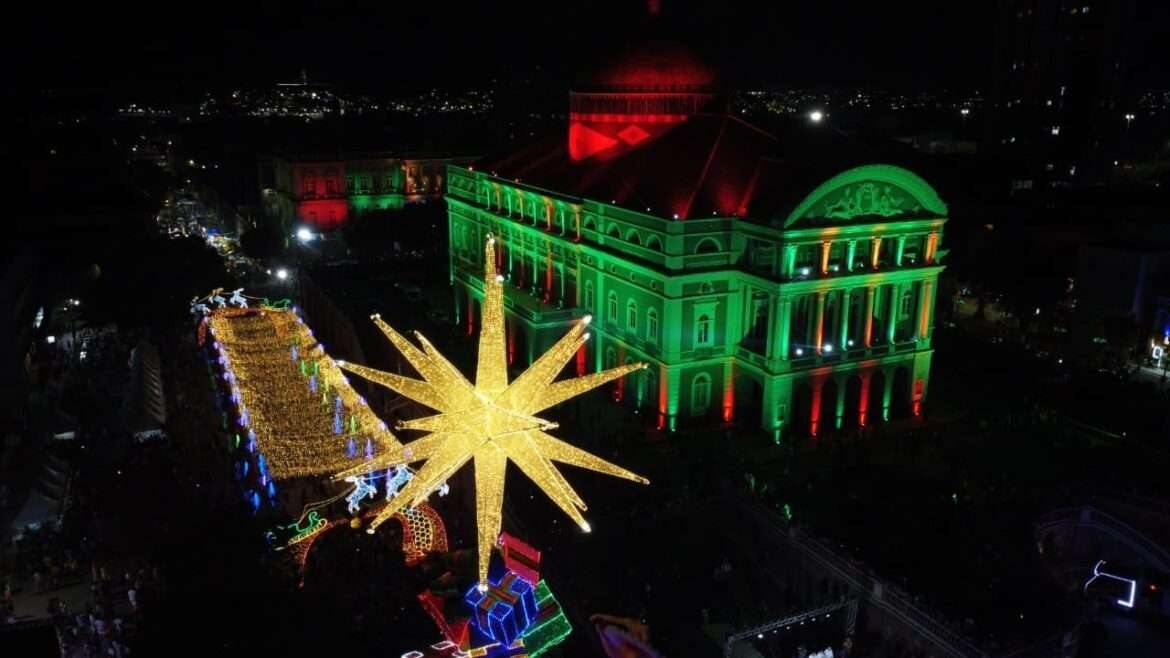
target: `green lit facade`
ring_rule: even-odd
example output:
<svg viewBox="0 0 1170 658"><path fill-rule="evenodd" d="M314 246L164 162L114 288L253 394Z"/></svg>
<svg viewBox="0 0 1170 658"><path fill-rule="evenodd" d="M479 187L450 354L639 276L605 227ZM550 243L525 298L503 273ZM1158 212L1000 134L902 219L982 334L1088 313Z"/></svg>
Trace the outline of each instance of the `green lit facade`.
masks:
<svg viewBox="0 0 1170 658"><path fill-rule="evenodd" d="M441 198L444 188L447 164L468 162L470 158L455 158L435 156L407 156L385 153L359 153L346 155L295 155L261 156L258 161L261 199L267 214L288 228L298 224L330 231L341 226L351 217L378 211L401 209L405 204Z"/></svg>
<svg viewBox="0 0 1170 658"><path fill-rule="evenodd" d="M483 240L495 235L508 286L509 358L529 362L562 334L571 320L591 313L593 337L577 369L595 371L627 361L644 361L652 366L615 386L614 398L656 413L659 428L673 430L685 423L755 419L777 437L786 432L812 435L920 412L928 390L934 310L946 208L932 188L914 173L892 165L854 167L826 180L784 217L720 217L680 220L635 211L597 200L571 197L463 167L448 167L448 192L451 282L456 286L457 316L473 331L482 297Z"/></svg>
<svg viewBox="0 0 1170 658"><path fill-rule="evenodd" d="M904 165L907 152L852 140L824 122L796 121L765 130L729 112L716 73L684 47L656 42L635 47L577 82L569 95L568 135L553 135L501 158L447 169L450 280L456 289L456 315L474 333L482 297L483 243L490 233L497 239L497 270L506 276L509 360L523 366L563 334L571 320L592 314L591 338L574 364L579 374L638 360L651 366L614 384L613 398L644 410L661 430L733 422L745 427L757 424L775 437L820 434L920 413L928 392L933 322L947 209L932 187Z"/></svg>

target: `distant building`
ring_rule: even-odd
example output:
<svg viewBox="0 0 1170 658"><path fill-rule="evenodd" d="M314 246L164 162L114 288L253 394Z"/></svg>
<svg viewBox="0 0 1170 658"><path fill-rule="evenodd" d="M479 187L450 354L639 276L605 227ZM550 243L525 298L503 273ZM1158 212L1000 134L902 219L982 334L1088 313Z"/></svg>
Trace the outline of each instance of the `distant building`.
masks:
<svg viewBox="0 0 1170 658"><path fill-rule="evenodd" d="M269 217L279 219L286 228L295 225L307 225L319 230L333 230L352 216L375 210L396 209L406 204L441 198L445 190L447 165L469 163L472 158L425 155L420 156L385 153L352 153L341 155L262 155L258 159L261 202Z"/></svg>
<svg viewBox="0 0 1170 658"><path fill-rule="evenodd" d="M986 116L985 148L1000 157L1015 160L1021 165L1011 187L1016 192L1097 182L1108 176L1133 110L1128 100L1126 41L1133 19L1133 0L999 0L992 90Z"/></svg>
<svg viewBox="0 0 1170 658"><path fill-rule="evenodd" d="M482 296L484 240L495 235L499 271L505 276L509 363L527 363L561 335L571 321L592 314L592 337L573 365L578 375L639 360L651 366L616 383L613 397L652 413L659 428L673 430L680 424L742 420L775 434L814 435L921 412L929 381L934 310L947 209L930 185L907 169L867 152L829 127L804 121L780 138L727 113L711 71L680 48L657 44L636 51L579 84L570 96L569 130L530 148L474 167L449 166L450 277L456 288L456 315L474 332Z"/></svg>

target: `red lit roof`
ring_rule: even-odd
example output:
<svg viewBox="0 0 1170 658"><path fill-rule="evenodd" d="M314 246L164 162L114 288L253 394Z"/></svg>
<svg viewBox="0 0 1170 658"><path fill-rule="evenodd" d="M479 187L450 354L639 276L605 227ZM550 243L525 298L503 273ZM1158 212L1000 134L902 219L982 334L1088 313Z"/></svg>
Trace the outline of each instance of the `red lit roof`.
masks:
<svg viewBox="0 0 1170 658"><path fill-rule="evenodd" d="M497 176L555 192L616 205L666 218L695 219L714 215L750 217L763 223L787 214L823 181L852 167L879 162L895 164L906 159L903 155L878 151L860 140L846 139L825 126L814 126L799 121L781 135L771 134L732 115L722 114L695 114L665 134L606 162L590 159L574 162L570 159L564 134L557 134L503 158L484 162L482 169Z"/></svg>

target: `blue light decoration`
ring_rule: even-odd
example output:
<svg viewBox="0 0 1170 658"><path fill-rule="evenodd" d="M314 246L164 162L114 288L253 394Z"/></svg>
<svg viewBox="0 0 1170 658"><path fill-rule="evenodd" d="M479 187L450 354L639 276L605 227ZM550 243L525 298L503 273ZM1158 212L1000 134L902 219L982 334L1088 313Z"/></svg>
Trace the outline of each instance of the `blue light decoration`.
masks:
<svg viewBox="0 0 1170 658"><path fill-rule="evenodd" d="M373 453L374 449L373 448L372 439L367 438L365 449L365 455L366 459L370 459L373 457Z"/></svg>
<svg viewBox="0 0 1170 658"><path fill-rule="evenodd" d="M292 345L290 349L291 355L291 360L295 363L298 359L298 351L296 345Z"/></svg>
<svg viewBox="0 0 1170 658"><path fill-rule="evenodd" d="M317 393L317 382L316 375L311 375L309 378L309 386L312 393Z"/></svg>
<svg viewBox="0 0 1170 658"><path fill-rule="evenodd" d="M339 412L335 412L333 416L333 430L334 434L339 435L342 433L343 427L341 416Z"/></svg>
<svg viewBox="0 0 1170 658"><path fill-rule="evenodd" d="M257 459L257 463L260 476L262 481L267 480L268 474L266 460L263 454L260 454Z"/></svg>
<svg viewBox="0 0 1170 658"><path fill-rule="evenodd" d="M276 496L276 490L275 483L272 479L268 481L268 486L267 490L270 500L274 500Z"/></svg>
<svg viewBox="0 0 1170 658"><path fill-rule="evenodd" d="M354 438L351 437L347 442L346 448L348 457L352 458L356 457L356 444Z"/></svg>
<svg viewBox="0 0 1170 658"><path fill-rule="evenodd" d="M247 459L241 461L241 476L246 478L250 470L250 463Z"/></svg>
<svg viewBox="0 0 1170 658"><path fill-rule="evenodd" d="M355 486L354 490L346 497L348 513L355 514L360 510L360 502L363 497L373 499L376 495L377 491L371 480L359 475L345 478L345 482L352 482Z"/></svg>
<svg viewBox="0 0 1170 658"><path fill-rule="evenodd" d="M527 630L537 618L539 611L533 585L510 571L505 570L502 576L493 582L489 575L487 590L482 592L479 585L474 585L465 593L464 600L473 609L472 624L481 633L505 646L509 646Z"/></svg>
<svg viewBox="0 0 1170 658"><path fill-rule="evenodd" d="M261 499L259 493L253 490L249 494L249 501L252 508L253 513L258 513L261 503Z"/></svg>
<svg viewBox="0 0 1170 658"><path fill-rule="evenodd" d="M386 496L385 500L389 501L397 495L406 484L413 478L413 473L404 465L388 468L386 474Z"/></svg>

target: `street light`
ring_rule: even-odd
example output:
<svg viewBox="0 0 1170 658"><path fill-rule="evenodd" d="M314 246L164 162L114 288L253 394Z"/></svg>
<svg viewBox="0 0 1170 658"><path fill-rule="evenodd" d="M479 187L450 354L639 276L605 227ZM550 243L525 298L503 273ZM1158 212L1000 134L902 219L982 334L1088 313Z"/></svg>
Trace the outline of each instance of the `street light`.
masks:
<svg viewBox="0 0 1170 658"><path fill-rule="evenodd" d="M288 278L288 272L285 268L281 268L276 271L276 276L279 280L283 281Z"/></svg>
<svg viewBox="0 0 1170 658"><path fill-rule="evenodd" d="M305 227L300 227L296 232L296 236L299 241L304 242L309 242L314 238L313 233L309 229Z"/></svg>
<svg viewBox="0 0 1170 658"><path fill-rule="evenodd" d="M823 112L819 110L813 110L808 115L810 120L814 123L819 123L823 120L824 116Z"/></svg>

